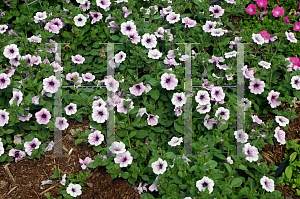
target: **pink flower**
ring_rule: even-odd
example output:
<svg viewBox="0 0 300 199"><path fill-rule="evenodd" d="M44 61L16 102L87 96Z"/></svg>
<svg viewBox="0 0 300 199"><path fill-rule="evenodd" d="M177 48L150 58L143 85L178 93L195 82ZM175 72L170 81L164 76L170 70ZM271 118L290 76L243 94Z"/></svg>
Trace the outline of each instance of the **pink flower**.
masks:
<svg viewBox="0 0 300 199"><path fill-rule="evenodd" d="M258 13L257 12L256 6L252 4L248 5L248 7L246 8L246 12L251 15Z"/></svg>
<svg viewBox="0 0 300 199"><path fill-rule="evenodd" d="M300 2L298 3L299 5L298 9L300 10Z"/></svg>
<svg viewBox="0 0 300 199"><path fill-rule="evenodd" d="M273 16L277 17L282 16L283 16L283 15L285 11L283 10L285 9L278 6L276 8L272 10Z"/></svg>
<svg viewBox="0 0 300 199"><path fill-rule="evenodd" d="M266 8L267 6L267 2L268 4L267 0L257 0L257 4L259 7Z"/></svg>
<svg viewBox="0 0 300 199"><path fill-rule="evenodd" d="M264 39L264 41L265 43L269 43L270 35L267 31L262 31L259 33Z"/></svg>
<svg viewBox="0 0 300 199"><path fill-rule="evenodd" d="M300 31L300 22L297 22L293 28L294 31Z"/></svg>
<svg viewBox="0 0 300 199"><path fill-rule="evenodd" d="M287 23L292 23L288 17L287 16L284 18L284 22Z"/></svg>

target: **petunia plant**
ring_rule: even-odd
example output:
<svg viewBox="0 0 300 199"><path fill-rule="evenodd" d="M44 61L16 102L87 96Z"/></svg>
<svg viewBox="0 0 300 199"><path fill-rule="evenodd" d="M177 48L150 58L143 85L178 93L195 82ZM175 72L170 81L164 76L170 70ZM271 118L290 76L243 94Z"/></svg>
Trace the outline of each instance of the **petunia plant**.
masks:
<svg viewBox="0 0 300 199"><path fill-rule="evenodd" d="M158 191L160 198L237 198L241 197L258 198L280 198L281 193L273 188L283 180L271 176L273 170L277 168L274 164L267 166L259 152L268 143L286 145L285 132L289 123L297 117L294 110L281 110L281 103L286 102L293 105L293 97L300 99L299 53L297 46L299 35L299 14L290 15L284 6L264 0L251 1L229 0L221 1L215 6L206 0L178 1L164 0L160 1L104 0L77 0L73 2L65 0L55 2L55 6L48 6L54 2L42 1L45 11L31 6L29 14L24 3L10 7L1 17L0 32L1 49L0 90L0 124L1 128L0 161L18 161L22 158L33 158L52 150L54 126L61 131L68 129L68 118L74 118L82 123L82 116L88 116L90 131L74 133L79 137L74 144L84 142L98 153L95 157L87 157L78 161L83 171L104 165L113 178L122 177L132 184L139 183L138 190L142 198L153 198L148 192ZM64 197L76 197L82 194L84 174L80 173L76 180L69 176L64 175L60 184L64 186L60 191ZM237 84L237 77L241 72L245 78L245 97L237 103L237 90L225 86ZM114 112L115 140L110 146L105 146L111 110ZM54 117L54 97L57 92L62 93L62 117ZM245 114L245 128L237 123L237 104L243 106ZM240 44L245 44L243 67L237 67L237 58L241 55L239 49ZM186 120L190 115L192 136L190 142L185 135ZM264 123L258 116L270 113L275 113L275 119ZM231 16L241 15L244 19L235 26L227 19ZM12 138L20 132L26 134L19 144L12 143ZM104 44L117 42L123 45L114 45L112 57L108 58L111 53ZM192 46L189 55L185 43L201 44ZM190 147L192 156L188 155L185 147L187 142ZM191 74L187 74L187 64L191 61ZM241 149L237 155L236 143L243 144ZM113 157L106 157L107 150L112 153ZM187 75L193 77L191 82L186 81ZM284 77L285 81L278 82L278 77ZM57 78L56 73L61 73L62 78ZM247 175L239 175L242 169ZM86 88L82 85L92 86L96 88ZM291 4L295 10L299 5ZM60 43L67 43L60 49ZM74 87L68 90L62 86ZM113 70L113 74L108 74L108 70ZM191 91L186 90L189 83Z"/></svg>

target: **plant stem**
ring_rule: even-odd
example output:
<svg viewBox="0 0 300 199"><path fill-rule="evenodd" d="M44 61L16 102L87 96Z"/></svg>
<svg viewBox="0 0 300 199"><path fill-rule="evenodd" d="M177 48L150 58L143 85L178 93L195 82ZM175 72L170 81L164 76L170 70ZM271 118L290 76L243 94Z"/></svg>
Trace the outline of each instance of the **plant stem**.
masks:
<svg viewBox="0 0 300 199"><path fill-rule="evenodd" d="M130 148L131 150L131 145L128 132L128 129L126 129L128 140ZM129 125L130 127L130 121L129 114L129 110L127 114L128 115L128 119Z"/></svg>

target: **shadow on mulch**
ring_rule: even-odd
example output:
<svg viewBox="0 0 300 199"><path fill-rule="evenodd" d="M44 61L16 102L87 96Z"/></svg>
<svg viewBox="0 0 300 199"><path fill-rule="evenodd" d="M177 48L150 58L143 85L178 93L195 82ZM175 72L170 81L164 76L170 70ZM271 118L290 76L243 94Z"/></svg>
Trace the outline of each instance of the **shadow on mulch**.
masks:
<svg viewBox="0 0 300 199"><path fill-rule="evenodd" d="M44 185L42 190L41 181L50 180L50 179L59 183L62 179L51 179L50 176L54 174L53 171L56 167L69 177L72 173L76 174L80 171L83 171L79 162L79 158L84 159L89 156L93 159L97 154L92 147L88 147L88 143L83 143L75 145L76 136L72 136L70 132L71 129L82 129L89 130L89 121L88 117L83 117L83 124L71 118L68 120L69 128L63 131L62 145L63 147L63 155L67 155L72 148L71 158L65 157L47 157L44 155L53 155L53 150L44 154L40 159L40 160L36 158L31 160L26 158L24 158L16 163L14 162L9 162L0 163L0 199L5 198L9 198L13 199L18 198L22 199L35 198L46 198L46 193L48 193L56 199L62 194L59 194L59 188L52 185ZM89 183L86 190L82 190L82 194L76 198L83 199L140 199L141 197L136 189L139 183L133 185L129 184L127 180L120 178L112 179L110 175L106 171L105 166L100 166L94 169L91 169L91 173L88 178L85 179L85 182ZM12 180L4 167L7 163L8 165L9 170L13 177ZM152 194L157 195L158 193L153 192Z"/></svg>

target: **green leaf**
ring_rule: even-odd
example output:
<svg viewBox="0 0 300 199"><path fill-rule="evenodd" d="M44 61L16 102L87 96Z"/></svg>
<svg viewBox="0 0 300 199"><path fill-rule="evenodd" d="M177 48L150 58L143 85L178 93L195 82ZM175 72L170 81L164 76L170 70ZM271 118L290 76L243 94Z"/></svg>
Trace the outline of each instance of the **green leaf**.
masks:
<svg viewBox="0 0 300 199"><path fill-rule="evenodd" d="M122 178L127 179L131 176L128 172L122 172L121 174Z"/></svg>
<svg viewBox="0 0 300 199"><path fill-rule="evenodd" d="M232 182L231 181L231 186L234 187L238 187L244 182L239 178L234 178Z"/></svg>
<svg viewBox="0 0 300 199"><path fill-rule="evenodd" d="M220 159L224 160L227 158L225 156L219 153L215 152L213 152L213 155Z"/></svg>
<svg viewBox="0 0 300 199"><path fill-rule="evenodd" d="M80 122L83 122L82 117L83 116L78 116L80 117L76 117L75 119Z"/></svg>
<svg viewBox="0 0 300 199"><path fill-rule="evenodd" d="M247 187L243 187L245 188L242 188L239 192L238 196L248 195L249 191L249 188Z"/></svg>
<svg viewBox="0 0 300 199"><path fill-rule="evenodd" d="M130 138L134 137L137 133L137 131L132 131L129 136L129 138Z"/></svg>
<svg viewBox="0 0 300 199"><path fill-rule="evenodd" d="M95 161L92 162L87 165L89 168L95 168L100 164Z"/></svg>
<svg viewBox="0 0 300 199"><path fill-rule="evenodd" d="M77 139L75 142L75 145L82 143L81 139Z"/></svg>
<svg viewBox="0 0 300 199"><path fill-rule="evenodd" d="M14 132L14 130L12 129L8 129L6 134L10 134Z"/></svg>
<svg viewBox="0 0 300 199"><path fill-rule="evenodd" d="M0 162L4 162L7 156L7 154L2 154L4 155L0 156Z"/></svg>
<svg viewBox="0 0 300 199"><path fill-rule="evenodd" d="M293 152L290 156L290 160L288 161L293 162L297 156L297 152Z"/></svg>
<svg viewBox="0 0 300 199"><path fill-rule="evenodd" d="M179 122L175 121L174 124L174 126L175 130L179 132L180 133L184 134L184 126L183 126L177 123Z"/></svg>
<svg viewBox="0 0 300 199"><path fill-rule="evenodd" d="M145 194L141 194L140 197L143 199L155 199L154 196L148 193L143 193Z"/></svg>
<svg viewBox="0 0 300 199"><path fill-rule="evenodd" d="M93 148L96 152L100 152L102 148L101 145L97 145L99 146L94 146Z"/></svg>
<svg viewBox="0 0 300 199"><path fill-rule="evenodd" d="M176 158L176 155L172 152L167 152L166 155L167 158L172 160Z"/></svg>
<svg viewBox="0 0 300 199"><path fill-rule="evenodd" d="M144 130L139 130L136 135L135 137L138 138L145 138L148 134L148 132Z"/></svg>
<svg viewBox="0 0 300 199"><path fill-rule="evenodd" d="M150 92L151 97L156 101L157 101L160 95L160 91L157 89L152 89Z"/></svg>
<svg viewBox="0 0 300 199"><path fill-rule="evenodd" d="M232 173L232 169L230 165L231 164L225 163L224 164L230 176Z"/></svg>
<svg viewBox="0 0 300 199"><path fill-rule="evenodd" d="M199 171L199 166L197 165L193 165L190 169L189 171L191 172L192 171Z"/></svg>
<svg viewBox="0 0 300 199"><path fill-rule="evenodd" d="M115 35L109 37L114 41L117 41L121 38L119 36Z"/></svg>
<svg viewBox="0 0 300 199"><path fill-rule="evenodd" d="M300 100L300 92L298 91L293 90L293 93L295 97L299 100Z"/></svg>
<svg viewBox="0 0 300 199"><path fill-rule="evenodd" d="M228 128L228 123L226 123L222 125L221 126L219 130L222 131Z"/></svg>
<svg viewBox="0 0 300 199"><path fill-rule="evenodd" d="M255 186L255 181L250 177L248 177L248 181L250 185L250 189L251 191L254 190Z"/></svg>
<svg viewBox="0 0 300 199"><path fill-rule="evenodd" d="M245 171L248 170L247 167L243 166L245 165L239 164L238 169L245 170Z"/></svg>
<svg viewBox="0 0 300 199"><path fill-rule="evenodd" d="M146 175L142 175L142 179L145 181L149 181L149 177Z"/></svg>
<svg viewBox="0 0 300 199"><path fill-rule="evenodd" d="M160 84L155 78L151 78L148 82L151 86L156 86Z"/></svg>
<svg viewBox="0 0 300 199"><path fill-rule="evenodd" d="M292 166L287 166L285 172L286 177L289 179L291 179L293 171L292 168Z"/></svg>

